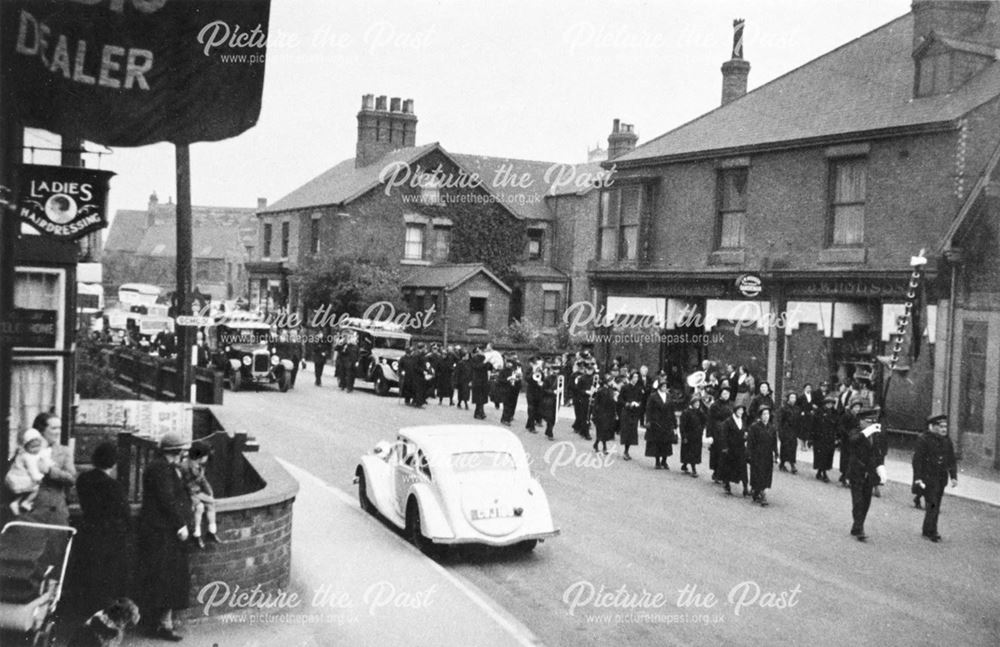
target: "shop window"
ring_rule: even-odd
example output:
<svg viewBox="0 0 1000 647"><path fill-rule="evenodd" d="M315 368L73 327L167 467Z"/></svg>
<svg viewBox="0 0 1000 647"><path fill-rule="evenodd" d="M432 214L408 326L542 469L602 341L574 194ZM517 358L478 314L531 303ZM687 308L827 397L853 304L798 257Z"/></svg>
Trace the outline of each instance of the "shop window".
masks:
<svg viewBox="0 0 1000 647"><path fill-rule="evenodd" d="M273 228L272 224L268 223L263 225L263 241L262 258L270 258L272 247L272 238Z"/></svg>
<svg viewBox="0 0 1000 647"><path fill-rule="evenodd" d="M56 411L60 399L61 359L15 358L12 363L11 406L10 434L8 446L11 452L18 447L17 436L19 432L28 428L39 413Z"/></svg>
<svg viewBox="0 0 1000 647"><path fill-rule="evenodd" d="M470 300L468 324L469 328L486 329L486 305L487 299L484 297L470 297Z"/></svg>
<svg viewBox="0 0 1000 647"><path fill-rule="evenodd" d="M959 428L965 433L982 434L986 388L986 370L988 326L986 322L966 321L963 326L964 337L962 351L960 397Z"/></svg>
<svg viewBox="0 0 1000 647"><path fill-rule="evenodd" d="M434 234L433 260L437 262L447 262L450 252L451 228L446 226L435 226L433 230Z"/></svg>
<svg viewBox="0 0 1000 647"><path fill-rule="evenodd" d="M833 246L861 245L864 241L864 215L866 192L867 160L862 158L831 160L831 204L830 239Z"/></svg>
<svg viewBox="0 0 1000 647"><path fill-rule="evenodd" d="M541 260L543 256L543 242L545 233L545 229L528 229L528 253L527 255L529 260Z"/></svg>
<svg viewBox="0 0 1000 647"><path fill-rule="evenodd" d="M748 174L748 168L731 168L722 170L718 174L718 241L717 248L722 249L742 249L745 245Z"/></svg>
<svg viewBox="0 0 1000 647"><path fill-rule="evenodd" d="M290 234L290 223L286 221L281 223L281 258L286 258L289 256Z"/></svg>
<svg viewBox="0 0 1000 647"><path fill-rule="evenodd" d="M543 327L554 327L558 325L559 311L560 290L547 290L543 292L543 304L542 323Z"/></svg>
<svg viewBox="0 0 1000 647"><path fill-rule="evenodd" d="M406 229L404 252L404 259L411 260L423 260L424 236L425 226L422 224L407 224Z"/></svg>
<svg viewBox="0 0 1000 647"><path fill-rule="evenodd" d="M51 269L18 267L15 274L14 307L23 309L55 311L56 321L56 337L54 347L60 349L63 345L63 327L65 308L65 271L58 269Z"/></svg>

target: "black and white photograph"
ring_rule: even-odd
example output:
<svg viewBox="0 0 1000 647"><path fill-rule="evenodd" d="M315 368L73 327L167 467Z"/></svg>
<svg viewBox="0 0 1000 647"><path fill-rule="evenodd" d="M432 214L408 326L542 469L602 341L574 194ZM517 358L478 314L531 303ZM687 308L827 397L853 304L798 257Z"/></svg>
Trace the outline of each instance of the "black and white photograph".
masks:
<svg viewBox="0 0 1000 647"><path fill-rule="evenodd" d="M0 644L31 647L422 647L789 646L997 646L1000 627L1000 0L513 0L0 0L0 455Z"/></svg>

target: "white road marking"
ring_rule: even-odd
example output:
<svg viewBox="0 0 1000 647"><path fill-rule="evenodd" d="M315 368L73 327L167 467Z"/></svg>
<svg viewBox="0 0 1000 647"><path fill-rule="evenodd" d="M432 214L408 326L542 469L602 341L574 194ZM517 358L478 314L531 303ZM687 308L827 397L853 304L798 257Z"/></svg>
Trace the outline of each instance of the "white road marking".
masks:
<svg viewBox="0 0 1000 647"><path fill-rule="evenodd" d="M408 542L393 533L389 533L395 538L428 562L432 568L446 579L457 589L488 615L522 647L544 647L544 643L527 628L485 595L474 585L463 578L450 572L432 559L424 555ZM329 484L306 470L277 457L277 461L299 481L310 480L317 486L325 489L358 513L370 517L361 510L357 498L338 488Z"/></svg>

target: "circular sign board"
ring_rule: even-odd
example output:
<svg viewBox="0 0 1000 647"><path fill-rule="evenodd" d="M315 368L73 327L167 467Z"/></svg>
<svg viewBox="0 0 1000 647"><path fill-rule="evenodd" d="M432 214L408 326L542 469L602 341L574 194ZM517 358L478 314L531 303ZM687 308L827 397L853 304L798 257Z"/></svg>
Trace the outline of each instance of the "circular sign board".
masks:
<svg viewBox="0 0 1000 647"><path fill-rule="evenodd" d="M741 295L751 298L758 296L762 291L762 280L760 276L755 274L743 274L737 279L736 284L737 289Z"/></svg>

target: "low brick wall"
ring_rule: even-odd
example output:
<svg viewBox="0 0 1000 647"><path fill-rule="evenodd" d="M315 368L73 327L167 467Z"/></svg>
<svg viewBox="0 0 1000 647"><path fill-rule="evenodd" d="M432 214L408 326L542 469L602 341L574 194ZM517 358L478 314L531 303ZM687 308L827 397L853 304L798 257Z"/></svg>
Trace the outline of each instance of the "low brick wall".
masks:
<svg viewBox="0 0 1000 647"><path fill-rule="evenodd" d="M221 544L207 544L204 551L192 551L190 558L192 584L189 599L190 606L181 616L192 620L245 610L253 601L277 596L287 589L290 580L292 509L299 485L270 455L263 453L249 453L244 455L250 466L266 484L263 489L244 495L217 500L217 517Z"/></svg>

